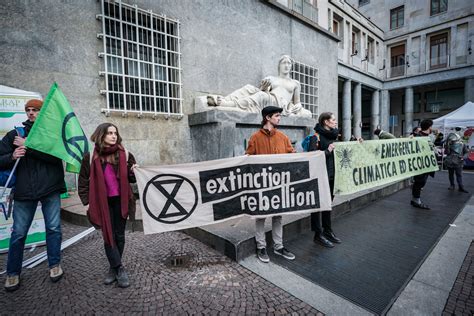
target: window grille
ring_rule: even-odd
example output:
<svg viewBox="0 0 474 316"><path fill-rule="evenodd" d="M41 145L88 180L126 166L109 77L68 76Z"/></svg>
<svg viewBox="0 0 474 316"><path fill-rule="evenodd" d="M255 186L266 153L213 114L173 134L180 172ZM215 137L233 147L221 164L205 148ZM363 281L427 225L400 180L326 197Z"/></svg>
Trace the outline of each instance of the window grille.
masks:
<svg viewBox="0 0 474 316"><path fill-rule="evenodd" d="M300 100L304 108L310 111L313 115L313 117L317 117L319 114L319 110L318 89L319 85L318 76L319 76L318 69L298 62L294 61L292 69L291 74L292 79L298 80L301 85Z"/></svg>
<svg viewBox="0 0 474 316"><path fill-rule="evenodd" d="M98 55L104 59L104 70L99 73L105 77L105 89L100 92L106 95L107 108L101 110L107 114L114 111L125 113L135 113L139 116L144 114L171 116L182 116L182 96L179 21L141 9L136 6L127 5L119 1L113 1L101 0L101 11L102 33L98 35L103 39L103 51Z"/></svg>

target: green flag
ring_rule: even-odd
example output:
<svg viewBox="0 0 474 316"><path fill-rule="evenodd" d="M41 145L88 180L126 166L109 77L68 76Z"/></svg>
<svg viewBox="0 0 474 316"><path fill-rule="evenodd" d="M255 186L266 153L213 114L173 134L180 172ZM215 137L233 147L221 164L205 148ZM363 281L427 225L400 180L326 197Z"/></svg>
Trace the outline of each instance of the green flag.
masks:
<svg viewBox="0 0 474 316"><path fill-rule="evenodd" d="M66 170L69 172L79 173L81 162L84 154L89 151L87 138L84 133L76 116L66 98L55 82L52 86L36 119L25 143L26 147L40 151L64 160L66 163Z"/></svg>

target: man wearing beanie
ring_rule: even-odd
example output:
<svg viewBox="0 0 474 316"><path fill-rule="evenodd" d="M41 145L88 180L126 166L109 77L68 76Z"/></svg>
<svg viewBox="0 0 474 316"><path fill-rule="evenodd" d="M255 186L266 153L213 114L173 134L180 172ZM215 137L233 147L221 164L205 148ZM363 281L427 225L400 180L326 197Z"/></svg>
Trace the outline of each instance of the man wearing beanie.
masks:
<svg viewBox="0 0 474 316"><path fill-rule="evenodd" d="M0 170L7 170L12 169L16 161L20 159L15 172L16 180L14 191L13 226L10 241L7 264L7 274L5 285L6 291L13 291L19 288L25 241L39 201L40 201L45 222L48 261L51 281L56 282L62 277L63 273L60 264L62 233L60 219L60 193L66 192L62 161L56 157L25 147L24 143L39 113L43 104L42 100L32 99L25 104L25 111L28 119L24 122L24 137L19 136L16 129L7 133L0 142Z"/></svg>
<svg viewBox="0 0 474 316"><path fill-rule="evenodd" d="M281 117L282 108L273 106L268 106L262 109L262 128L251 136L246 153L248 155L271 154L282 154L295 152L288 137L283 133L276 129L280 121ZM274 245L274 253L283 257L289 260L294 260L296 257L283 246L282 216L272 216L272 237ZM266 246L265 231L264 227L265 223L265 218L256 218L256 232L257 254L258 258L263 262L268 263L270 260L266 250Z"/></svg>

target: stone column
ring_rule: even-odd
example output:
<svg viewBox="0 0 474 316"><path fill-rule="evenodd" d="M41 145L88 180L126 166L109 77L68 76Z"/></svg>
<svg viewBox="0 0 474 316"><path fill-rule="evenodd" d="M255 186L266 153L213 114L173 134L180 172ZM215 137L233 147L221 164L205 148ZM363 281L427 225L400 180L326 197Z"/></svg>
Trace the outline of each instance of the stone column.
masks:
<svg viewBox="0 0 474 316"><path fill-rule="evenodd" d="M375 138L374 133L373 135L374 130L378 128L380 123L380 117L379 94L379 90L375 90L372 94L371 107L371 117L370 134L370 138L373 139Z"/></svg>
<svg viewBox="0 0 474 316"><path fill-rule="evenodd" d="M347 78L344 82L343 87L343 93L342 116L343 120L342 125L342 129L343 139L346 141L350 139L351 133L351 80Z"/></svg>
<svg viewBox="0 0 474 316"><path fill-rule="evenodd" d="M412 87L408 87L405 90L405 136L409 135L411 132L413 128L413 112L414 104L413 105L414 98L413 93L413 89Z"/></svg>
<svg viewBox="0 0 474 316"><path fill-rule="evenodd" d="M362 137L361 136L362 113L361 87L361 83L356 83L354 90L353 105L353 133L356 138Z"/></svg>
<svg viewBox="0 0 474 316"><path fill-rule="evenodd" d="M380 121L381 129L386 131L390 131L389 128L390 108L390 94L389 90L382 90L381 95L381 102Z"/></svg>
<svg viewBox="0 0 474 316"><path fill-rule="evenodd" d="M465 78L464 96L464 101L467 102L469 101L474 102L474 77L469 77Z"/></svg>

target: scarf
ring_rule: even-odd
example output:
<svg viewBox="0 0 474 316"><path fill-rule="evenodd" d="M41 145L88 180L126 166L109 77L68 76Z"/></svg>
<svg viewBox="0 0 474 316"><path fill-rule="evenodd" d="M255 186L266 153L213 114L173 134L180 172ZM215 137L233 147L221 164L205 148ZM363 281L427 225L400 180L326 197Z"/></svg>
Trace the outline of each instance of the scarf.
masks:
<svg viewBox="0 0 474 316"><path fill-rule="evenodd" d="M119 160L117 177L119 181L120 191L121 215L125 220L128 216L128 201L131 195L131 189L128 181L127 162L124 148L120 145L116 145L102 149L102 150L96 145L92 154L93 157L90 169L89 190L89 213L90 221L101 229L105 243L113 247L115 244L108 202L106 186L101 160L101 156L105 160L106 157L114 154L118 151Z"/></svg>
<svg viewBox="0 0 474 316"><path fill-rule="evenodd" d="M337 139L339 131L337 128L330 129L328 130L326 129L318 123L314 128L316 132L320 135L320 150L325 150L330 146L328 145L332 143Z"/></svg>

